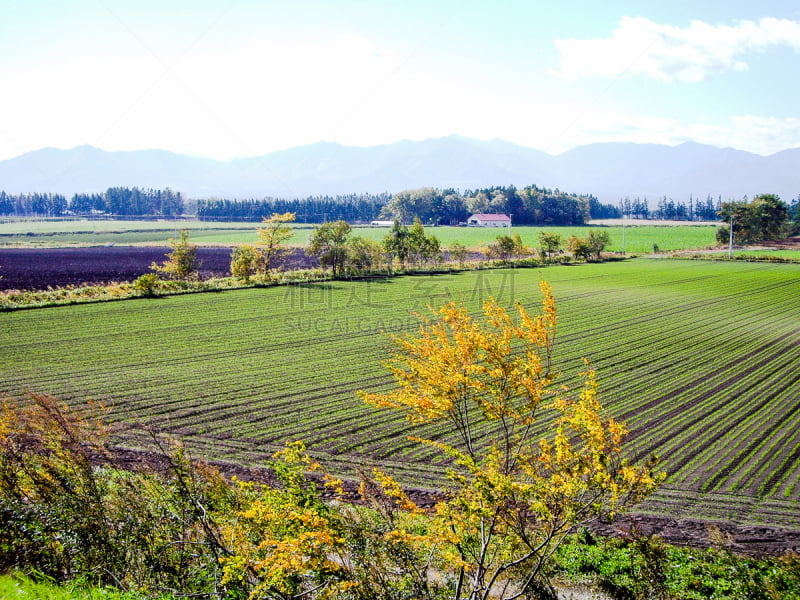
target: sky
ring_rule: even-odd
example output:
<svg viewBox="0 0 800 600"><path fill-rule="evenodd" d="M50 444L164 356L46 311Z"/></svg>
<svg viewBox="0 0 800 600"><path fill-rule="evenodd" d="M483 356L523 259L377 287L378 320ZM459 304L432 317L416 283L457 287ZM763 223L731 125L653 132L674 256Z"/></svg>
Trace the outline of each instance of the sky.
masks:
<svg viewBox="0 0 800 600"><path fill-rule="evenodd" d="M456 135L486 140L498 138L555 155L580 145L601 142L678 144L692 141L768 155L800 144L800 4L794 0L642 0L553 0L546 2L507 0L279 0L1 0L0 13L0 160L45 147L68 148L88 144L107 150L160 149L223 160L257 155L321 141L367 146Z"/></svg>

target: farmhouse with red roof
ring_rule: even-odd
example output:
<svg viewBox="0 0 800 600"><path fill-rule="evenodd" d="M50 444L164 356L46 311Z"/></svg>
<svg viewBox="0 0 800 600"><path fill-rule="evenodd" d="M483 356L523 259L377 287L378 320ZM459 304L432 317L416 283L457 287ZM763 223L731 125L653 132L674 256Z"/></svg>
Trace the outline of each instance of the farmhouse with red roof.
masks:
<svg viewBox="0 0 800 600"><path fill-rule="evenodd" d="M502 214L474 214L468 218L467 224L470 226L491 227L511 227L511 219L508 215Z"/></svg>

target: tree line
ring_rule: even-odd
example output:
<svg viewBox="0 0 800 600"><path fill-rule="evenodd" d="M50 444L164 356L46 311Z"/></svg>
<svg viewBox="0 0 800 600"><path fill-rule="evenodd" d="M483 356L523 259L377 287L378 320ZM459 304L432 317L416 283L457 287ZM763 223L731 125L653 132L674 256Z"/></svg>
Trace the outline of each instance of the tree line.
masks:
<svg viewBox="0 0 800 600"><path fill-rule="evenodd" d="M581 225L591 218L612 218L621 216L619 209L611 205L601 204L594 196L571 194L532 185L519 189L514 186L497 186L462 192L452 188L443 189L428 187L406 190L393 194L367 194L331 197L327 196L290 200L273 198L242 200L218 199L198 200L197 215L202 219L260 220L272 214L295 213L299 222L322 223L343 220L349 222L367 222L378 219L397 220L403 223L411 223L416 217L426 224L453 225L464 223L473 213L497 213L510 215L514 224Z"/></svg>
<svg viewBox="0 0 800 600"><path fill-rule="evenodd" d="M463 268L468 256L468 249L457 241L445 248L436 236L427 232L419 218L415 218L413 224L408 226L396 220L380 242L354 234L350 224L343 220L323 223L315 228L305 249L306 254L317 258L321 266L330 269L334 278L392 271L395 266L401 269L436 266L446 260ZM538 260L545 262L562 262L564 248L577 260L601 260L603 251L610 241L608 232L590 229L586 237L571 236L566 242L559 233L540 231L538 249L526 247L517 232L512 236L501 234L483 251L489 260L513 261L529 260L538 253ZM286 245L293 234L290 224L296 219L293 213L275 214L263 220L263 227L258 229L259 241L255 244L244 244L234 248L231 257L231 272L234 277L248 282L255 276L270 281L278 260L290 250ZM176 249L173 244L173 252L164 266L152 266L157 271L169 274L187 253ZM182 240L186 245L189 241L182 235Z"/></svg>
<svg viewBox="0 0 800 600"><path fill-rule="evenodd" d="M647 198L636 197L632 199L627 197L620 202L618 208L618 217L624 216L635 219L644 219L691 221L729 221L729 206L736 205L744 206L750 204L747 194L739 200L723 201L720 195L715 201L710 194L704 200L690 196L688 202L674 200L665 196L659 199L654 210L651 209ZM793 199L787 204L783 202L785 210L784 217L791 221L800 222L800 193L798 197ZM753 203L758 199L767 197L780 200L778 196L773 194L763 194L753 199ZM596 217L592 218L613 218L611 217Z"/></svg>
<svg viewBox="0 0 800 600"><path fill-rule="evenodd" d="M0 215L19 216L61 216L67 213L68 205L67 199L62 194L36 193L12 195L8 194L4 191L0 191Z"/></svg>
<svg viewBox="0 0 800 600"><path fill-rule="evenodd" d="M397 220L408 224L418 217L424 224L453 225L464 223L473 213L497 213L509 215L515 225L584 225L588 220L619 218L712 221L719 220L724 203L749 201L745 195L742 200L723 203L721 196L714 200L710 194L703 200L690 196L688 203L663 196L652 210L646 197L624 198L617 206L602 203L592 195L578 195L531 185L520 189L513 186L498 186L464 191L426 187L394 193L312 196L302 199L265 198L237 200L217 198L196 200L196 215L202 220L260 221L274 214L294 213L300 223L322 223L342 220L352 223L363 223L378 219ZM182 216L191 210L181 193L171 190L113 187L102 193L76 193L68 200L63 194L45 193L10 194L0 190L0 216L35 217L54 217L76 215L143 216ZM787 205L788 219L800 222L800 194Z"/></svg>
<svg viewBox="0 0 800 600"><path fill-rule="evenodd" d="M61 194L38 193L13 195L0 190L0 215L24 217L51 217L75 215L93 215L104 214L116 216L181 216L184 211L184 200L182 194L168 188L164 190L121 187L111 187L102 194L75 193L69 201Z"/></svg>
<svg viewBox="0 0 800 600"><path fill-rule="evenodd" d="M506 214L510 216L514 224L569 225L581 225L593 218L611 218L620 216L616 207L602 204L591 195L579 195L530 185L519 189L514 186L496 186L461 192L453 189L422 188L395 193L380 214L384 218L398 219L403 222L409 222L415 217L428 224L455 225L465 222L472 213Z"/></svg>
<svg viewBox="0 0 800 600"><path fill-rule="evenodd" d="M392 272L396 266L399 270L435 267L445 261L464 267L469 253L464 245L456 241L446 248L435 235L428 233L419 218L415 218L410 227L396 220L380 242L354 234L352 226L343 220L322 223L315 228L304 251L309 256L316 257L323 268L330 268L333 278ZM287 212L264 218L255 244L240 244L232 249L230 268L232 276L249 284L253 280L268 283L280 280L281 258L291 252L288 243L294 234L291 224L296 219L296 214ZM602 252L610 241L608 232L590 229L586 237L571 236L565 241L559 233L542 231L538 235L538 249L526 247L517 232L513 236L501 234L482 251L489 260L528 262L564 262L563 248L576 260L602 260ZM196 245L189 241L188 230L181 230L179 239L169 239L172 250L161 264L153 263L150 268L154 272L138 277L133 287L147 297L157 295L161 275L170 280L187 281L197 279Z"/></svg>
<svg viewBox="0 0 800 600"><path fill-rule="evenodd" d="M274 214L294 213L300 223L321 223L338 220L344 220L350 222L368 222L378 218L383 207L391 197L388 193L374 194L365 193L333 196L313 196L302 199L279 199L273 198L237 200L214 198L197 201L197 216L202 220L260 221Z"/></svg>
<svg viewBox="0 0 800 600"><path fill-rule="evenodd" d="M683 201L675 201L665 196L658 200L655 210L651 210L648 200L637 197L633 199L627 197L619 203L619 210L621 215L636 219L676 220L697 221L715 221L719 219L718 213L722 205L721 196L715 201L709 194L704 201L690 195L688 203Z"/></svg>

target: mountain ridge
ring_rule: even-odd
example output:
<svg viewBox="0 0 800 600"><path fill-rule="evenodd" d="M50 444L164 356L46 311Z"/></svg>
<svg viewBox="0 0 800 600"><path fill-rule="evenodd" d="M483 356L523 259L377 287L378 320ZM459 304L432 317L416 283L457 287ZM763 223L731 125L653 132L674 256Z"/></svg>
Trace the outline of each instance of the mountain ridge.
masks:
<svg viewBox="0 0 800 600"><path fill-rule="evenodd" d="M800 190L800 148L787 149L766 157L733 148L720 148L689 141L676 146L622 142L608 142L583 145L555 155L495 138L485 141L455 135L418 141L405 140L373 146L346 146L337 142L323 141L252 157L243 157L224 161L161 150L107 151L85 144L69 149L43 148L0 162L0 189L10 193L100 193L109 187L172 188L191 198L223 197L228 198L299 197L370 192L392 192L421 187L474 189L499 185L536 185L577 193L593 195L602 201L615 203L624 197L656 199L666 196L682 201L690 196L736 198L774 192L787 201Z"/></svg>

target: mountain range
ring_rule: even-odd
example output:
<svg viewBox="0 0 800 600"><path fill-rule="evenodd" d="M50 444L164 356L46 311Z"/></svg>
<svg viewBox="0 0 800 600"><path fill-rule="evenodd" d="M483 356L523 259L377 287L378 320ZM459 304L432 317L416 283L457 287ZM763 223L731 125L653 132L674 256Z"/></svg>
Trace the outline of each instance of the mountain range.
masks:
<svg viewBox="0 0 800 600"><path fill-rule="evenodd" d="M350 147L331 142L321 142L248 158L221 161L158 150L122 151L110 152L86 145L67 150L45 148L0 162L0 189L10 193L47 192L64 194L100 192L116 186L164 189L169 187L190 198L262 198L266 196L287 198L369 192L393 192L425 186L466 190L498 185L534 185L582 194L592 194L603 202L616 203L623 197L657 199L665 196L678 200L710 196L726 199L774 192L787 202L800 193L800 148L785 150L769 156L689 142L676 146L624 143L600 143L578 147L556 156L500 140L482 141L457 135L420 141L404 141L369 147Z"/></svg>

